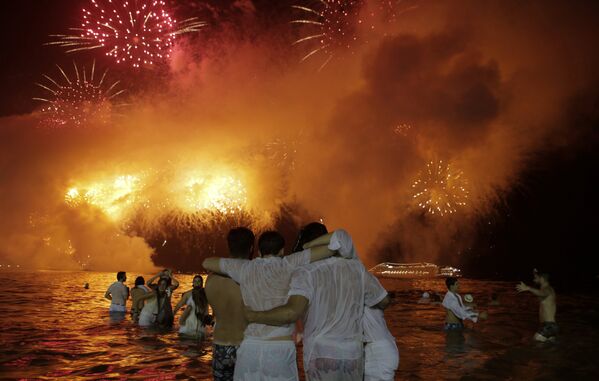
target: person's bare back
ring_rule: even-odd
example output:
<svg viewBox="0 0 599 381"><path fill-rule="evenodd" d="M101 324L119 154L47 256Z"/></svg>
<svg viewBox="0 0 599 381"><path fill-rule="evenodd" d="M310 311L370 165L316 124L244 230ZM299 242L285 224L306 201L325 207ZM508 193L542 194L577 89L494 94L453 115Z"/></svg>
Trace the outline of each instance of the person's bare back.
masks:
<svg viewBox="0 0 599 381"><path fill-rule="evenodd" d="M244 305L240 290L239 285L229 278L214 274L211 274L206 281L205 290L209 303L212 308L215 319L214 334L214 343L221 345L231 345L236 346L240 344L243 339L245 329L247 325L244 313Z"/></svg>

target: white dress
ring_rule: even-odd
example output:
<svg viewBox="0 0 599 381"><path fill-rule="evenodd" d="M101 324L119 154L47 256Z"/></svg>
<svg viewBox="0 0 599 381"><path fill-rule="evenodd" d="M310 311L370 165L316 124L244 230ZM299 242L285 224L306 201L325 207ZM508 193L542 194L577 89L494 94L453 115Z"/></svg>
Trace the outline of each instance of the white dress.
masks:
<svg viewBox="0 0 599 381"><path fill-rule="evenodd" d="M188 316L186 320L184 325L180 326L179 333L183 335L201 339L205 334L205 327L202 321L198 320L196 313L196 306L192 296L190 294L186 302L188 308L191 308L191 312Z"/></svg>
<svg viewBox="0 0 599 381"><path fill-rule="evenodd" d="M155 322L158 311L157 300L156 298L152 298L145 304L141 311L139 316L139 320L138 324L143 327L152 326Z"/></svg>

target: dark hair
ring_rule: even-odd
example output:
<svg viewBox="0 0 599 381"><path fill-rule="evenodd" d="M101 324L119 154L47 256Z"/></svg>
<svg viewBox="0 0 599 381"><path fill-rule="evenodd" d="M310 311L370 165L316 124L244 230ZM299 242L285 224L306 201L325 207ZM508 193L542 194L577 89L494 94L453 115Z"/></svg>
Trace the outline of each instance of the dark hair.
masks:
<svg viewBox="0 0 599 381"><path fill-rule="evenodd" d="M120 281L124 279L125 277L126 279L126 272L122 271L118 271L120 272L117 272L117 281Z"/></svg>
<svg viewBox="0 0 599 381"><path fill-rule="evenodd" d="M253 232L249 229L244 227L238 227L230 230L227 236L227 240L229 249L231 256L240 258L249 259L251 256L255 239Z"/></svg>
<svg viewBox="0 0 599 381"><path fill-rule="evenodd" d="M261 255L274 255L278 254L280 250L284 248L285 244L285 240L281 234L275 231L266 231L259 236L258 243L258 247Z"/></svg>
<svg viewBox="0 0 599 381"><path fill-rule="evenodd" d="M203 286L193 287L192 292L192 298L196 307L194 312L195 312L197 318L201 321L207 313L208 309L207 308L208 303L206 294ZM196 275L193 279L194 282L196 278L199 278L203 284L203 279L200 275Z"/></svg>
<svg viewBox="0 0 599 381"><path fill-rule="evenodd" d="M321 223L317 222L313 222L306 225L301 229L299 233L295 244L292 250L294 252L302 251L304 244L322 236L328 233L328 231L325 225Z"/></svg>
<svg viewBox="0 0 599 381"><path fill-rule="evenodd" d="M157 287L160 283L160 282L165 281L167 285L167 287L171 285L171 278L167 277L160 277L157 283Z"/></svg>
<svg viewBox="0 0 599 381"><path fill-rule="evenodd" d="M455 277L450 277L446 278L445 282L448 289L456 283L457 283L458 279Z"/></svg>
<svg viewBox="0 0 599 381"><path fill-rule="evenodd" d="M544 279L548 282L549 280L549 273L541 269L535 268L533 271L536 275Z"/></svg>
<svg viewBox="0 0 599 381"><path fill-rule="evenodd" d="M135 286L142 285L146 284L145 283L145 279L141 276L138 276L135 281Z"/></svg>

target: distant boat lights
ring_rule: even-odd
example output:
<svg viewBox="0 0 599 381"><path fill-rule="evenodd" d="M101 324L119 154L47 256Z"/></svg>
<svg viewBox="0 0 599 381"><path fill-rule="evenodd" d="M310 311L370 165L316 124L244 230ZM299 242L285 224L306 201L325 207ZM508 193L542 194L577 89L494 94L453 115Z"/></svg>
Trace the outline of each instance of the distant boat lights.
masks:
<svg viewBox="0 0 599 381"><path fill-rule="evenodd" d="M393 278L410 278L433 277L446 277L450 276L457 277L461 277L461 270L455 267L449 266L440 267L434 264L425 262L419 263L396 263L386 262L377 265L370 269L369 271L375 275L382 277Z"/></svg>

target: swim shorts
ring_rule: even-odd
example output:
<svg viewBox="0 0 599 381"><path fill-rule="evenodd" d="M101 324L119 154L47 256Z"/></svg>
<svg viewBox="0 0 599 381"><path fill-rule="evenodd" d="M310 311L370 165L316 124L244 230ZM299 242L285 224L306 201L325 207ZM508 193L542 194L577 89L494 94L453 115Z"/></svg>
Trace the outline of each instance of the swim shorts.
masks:
<svg viewBox="0 0 599 381"><path fill-rule="evenodd" d="M554 322L542 322L540 329L536 332L540 335L546 338L549 338L556 337L559 330L558 325Z"/></svg>
<svg viewBox="0 0 599 381"><path fill-rule="evenodd" d="M234 372L236 360L236 355L238 346L223 345L213 344L213 362L212 360L213 377L215 381L232 381L234 376Z"/></svg>
<svg viewBox="0 0 599 381"><path fill-rule="evenodd" d="M446 331L463 330L464 328L464 327L463 323L445 323L444 330Z"/></svg>

